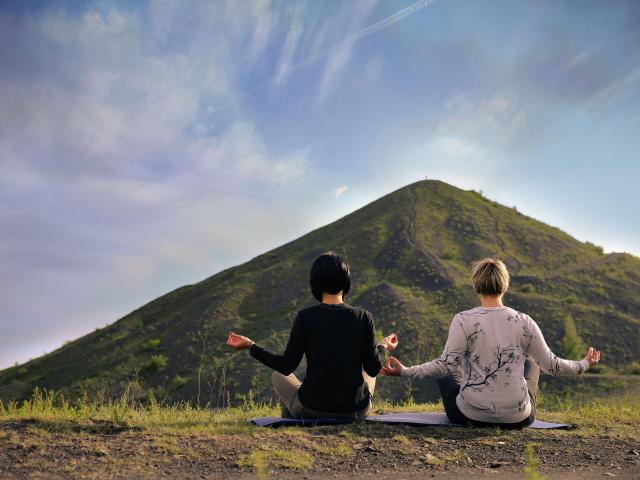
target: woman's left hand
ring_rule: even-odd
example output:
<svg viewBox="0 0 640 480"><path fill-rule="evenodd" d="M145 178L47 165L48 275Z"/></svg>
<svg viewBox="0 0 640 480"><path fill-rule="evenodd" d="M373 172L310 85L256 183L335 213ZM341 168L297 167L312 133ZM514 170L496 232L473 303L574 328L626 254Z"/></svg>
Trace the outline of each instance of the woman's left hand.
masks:
<svg viewBox="0 0 640 480"><path fill-rule="evenodd" d="M392 351L397 347L399 341L396 333L395 332L383 339L381 342L385 347L387 351L391 352Z"/></svg>
<svg viewBox="0 0 640 480"><path fill-rule="evenodd" d="M246 349L251 347L254 342L247 337L237 334L233 332L229 332L227 341L227 345L236 350L241 350Z"/></svg>
<svg viewBox="0 0 640 480"><path fill-rule="evenodd" d="M389 357L381 371L382 374L388 376L400 376L401 372L405 367L394 357Z"/></svg>

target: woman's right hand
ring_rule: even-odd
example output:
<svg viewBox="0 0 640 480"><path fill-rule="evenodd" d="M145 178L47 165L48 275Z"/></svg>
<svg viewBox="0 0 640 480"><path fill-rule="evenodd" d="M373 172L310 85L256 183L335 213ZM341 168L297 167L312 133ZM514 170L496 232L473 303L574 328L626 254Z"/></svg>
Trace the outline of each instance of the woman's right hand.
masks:
<svg viewBox="0 0 640 480"><path fill-rule="evenodd" d="M381 370L381 374L388 376L400 376L401 372L405 367L394 357L389 357L385 363L385 366Z"/></svg>
<svg viewBox="0 0 640 480"><path fill-rule="evenodd" d="M398 338L396 333L395 332L386 337L385 336L381 342L383 344L387 351L392 352L390 351L394 351L398 344Z"/></svg>
<svg viewBox="0 0 640 480"><path fill-rule="evenodd" d="M600 351L597 350L593 347L589 347L585 358L589 363L590 367L598 363L600 359Z"/></svg>
<svg viewBox="0 0 640 480"><path fill-rule="evenodd" d="M231 331L228 335L227 345L236 350L241 350L246 349L251 347L254 342L247 337L241 335L235 334L237 333Z"/></svg>

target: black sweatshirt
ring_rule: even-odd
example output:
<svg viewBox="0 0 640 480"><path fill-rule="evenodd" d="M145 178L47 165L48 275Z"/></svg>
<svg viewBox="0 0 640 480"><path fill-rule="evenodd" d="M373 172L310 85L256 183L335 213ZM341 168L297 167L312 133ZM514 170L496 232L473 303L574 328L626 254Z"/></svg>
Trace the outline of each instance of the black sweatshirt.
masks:
<svg viewBox="0 0 640 480"><path fill-rule="evenodd" d="M378 374L384 364L384 347L376 345L376 334L372 316L368 311L345 304L320 304L303 309L297 313L285 352L281 355L274 354L255 344L250 349L251 356L284 375L289 375L297 368L304 353L307 358L307 373L298 392L299 401L306 407L315 410L327 412L352 412L365 409L368 405L370 395L362 375L362 369L373 378Z"/></svg>

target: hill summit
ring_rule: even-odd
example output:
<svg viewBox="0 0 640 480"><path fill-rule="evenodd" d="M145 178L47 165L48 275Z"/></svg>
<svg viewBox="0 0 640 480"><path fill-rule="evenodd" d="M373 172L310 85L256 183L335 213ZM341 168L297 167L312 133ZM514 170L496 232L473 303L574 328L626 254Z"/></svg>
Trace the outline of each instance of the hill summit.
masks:
<svg viewBox="0 0 640 480"><path fill-rule="evenodd" d="M599 347L608 366L619 367L640 357L640 259L628 254L604 254L598 246L578 241L562 231L492 201L473 191L465 191L439 181L422 181L401 188L332 223L246 262L192 285L181 287L135 310L118 321L25 364L0 371L0 399L6 400L26 397L36 386L80 395L119 396L125 387L128 396L161 400L186 400L219 407L238 400L271 398L270 371L243 352L231 352L224 344L227 331L234 328L270 348L283 350L295 311L314 302L308 287L308 274L313 259L329 249L345 254L352 268L352 290L345 301L372 311L380 332L398 331L401 343L396 355L407 363L423 362L440 354L453 315L478 303L469 283L470 264L481 257L498 256L505 261L513 278L505 303L532 316L540 325L552 350L561 355L565 321L571 317L584 341ZM397 399L405 394L406 383L386 378L378 382L377 394ZM429 386L415 384L411 393L419 398L429 394Z"/></svg>

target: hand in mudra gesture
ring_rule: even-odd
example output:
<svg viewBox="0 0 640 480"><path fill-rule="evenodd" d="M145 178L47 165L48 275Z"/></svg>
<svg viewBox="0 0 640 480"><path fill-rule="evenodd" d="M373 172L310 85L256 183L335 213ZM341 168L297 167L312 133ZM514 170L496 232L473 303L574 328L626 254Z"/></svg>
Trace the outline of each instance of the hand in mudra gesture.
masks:
<svg viewBox="0 0 640 480"><path fill-rule="evenodd" d="M397 335L394 331L394 333L383 338L383 339L380 343L384 345L387 351L391 352L392 351L397 347L399 341Z"/></svg>
<svg viewBox="0 0 640 480"><path fill-rule="evenodd" d="M593 347L589 347L587 353L585 357L589 363L590 367L598 363L600 359L600 351L597 350Z"/></svg>
<svg viewBox="0 0 640 480"><path fill-rule="evenodd" d="M394 357L389 357L385 363L385 365L381 371L382 374L388 376L400 376L401 372L405 367Z"/></svg>
<svg viewBox="0 0 640 480"><path fill-rule="evenodd" d="M246 349L251 347L254 342L249 338L235 333L231 331L228 335L227 345L236 350L241 350Z"/></svg>

